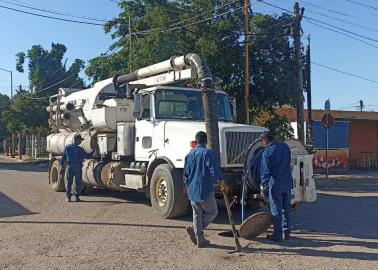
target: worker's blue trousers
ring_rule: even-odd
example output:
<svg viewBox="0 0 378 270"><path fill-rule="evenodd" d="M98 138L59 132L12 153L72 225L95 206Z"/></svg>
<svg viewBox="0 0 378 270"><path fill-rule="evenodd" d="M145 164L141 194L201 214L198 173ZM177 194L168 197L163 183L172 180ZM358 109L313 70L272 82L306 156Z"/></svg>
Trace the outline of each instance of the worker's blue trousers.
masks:
<svg viewBox="0 0 378 270"><path fill-rule="evenodd" d="M282 232L284 231L285 234L290 234L290 219L289 215L291 195L290 191L286 192L276 191L271 190L269 193L269 197L270 209L272 216L273 223L274 229L274 236L277 237L282 238Z"/></svg>
<svg viewBox="0 0 378 270"><path fill-rule="evenodd" d="M79 197L81 193L82 181L82 171L81 166L68 166L67 169L67 179L66 194L67 198L71 198L72 194L71 189L72 191L73 178L75 178L76 193L75 194L76 197Z"/></svg>

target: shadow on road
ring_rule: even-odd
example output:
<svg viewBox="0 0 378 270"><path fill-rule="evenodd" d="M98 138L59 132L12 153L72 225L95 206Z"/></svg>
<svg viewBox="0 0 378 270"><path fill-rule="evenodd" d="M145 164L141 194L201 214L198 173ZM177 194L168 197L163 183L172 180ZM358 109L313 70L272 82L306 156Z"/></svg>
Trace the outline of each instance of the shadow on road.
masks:
<svg viewBox="0 0 378 270"><path fill-rule="evenodd" d="M141 224L123 223L119 223L97 222L86 222L64 221L1 221L0 219L0 224L42 224L40 225L46 224L67 225L75 225L96 226L115 226L136 227L152 228L173 229L185 229L186 227L187 226L173 225L169 225L147 224ZM221 231L224 229L216 228L212 228L207 230L216 231Z"/></svg>
<svg viewBox="0 0 378 270"><path fill-rule="evenodd" d="M48 166L46 162L42 163L11 163L0 161L0 171L3 170L23 171L38 172L47 172L48 168Z"/></svg>
<svg viewBox="0 0 378 270"><path fill-rule="evenodd" d="M0 192L0 218L7 217L24 215L28 215L35 214L7 196L4 194Z"/></svg>
<svg viewBox="0 0 378 270"><path fill-rule="evenodd" d="M114 198L122 200L123 201L109 201L109 203L126 203L130 204L131 203L140 204L151 205L149 200L146 197L144 193L135 191L127 191L123 192L117 191L112 191L99 188L92 188L84 192L84 197L85 202L106 202L101 200L97 200L94 198Z"/></svg>

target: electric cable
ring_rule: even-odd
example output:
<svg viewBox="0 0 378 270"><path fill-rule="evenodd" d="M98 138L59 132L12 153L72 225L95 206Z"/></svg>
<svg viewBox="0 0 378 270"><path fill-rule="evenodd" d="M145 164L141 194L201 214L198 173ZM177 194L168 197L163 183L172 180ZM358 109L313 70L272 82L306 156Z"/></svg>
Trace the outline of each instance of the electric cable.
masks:
<svg viewBox="0 0 378 270"><path fill-rule="evenodd" d="M330 70L346 75L361 79L367 81L378 84L378 81L376 80L365 77L348 72L340 70L339 69L327 66L313 61L311 61L311 64L313 64Z"/></svg>
<svg viewBox="0 0 378 270"><path fill-rule="evenodd" d="M23 4L19 4L19 2L14 0L12 0L12 2L4 0L0 0L0 2L6 3L12 5L29 9L57 15L65 16L75 18L90 20L94 21L105 22L110 21L107 19L93 18L91 17L66 13L56 11L43 8L39 8L34 6Z"/></svg>
<svg viewBox="0 0 378 270"><path fill-rule="evenodd" d="M306 19L308 23L312 24L320 28L328 30L339 34L347 37L360 42L365 44L371 47L376 48L378 49L378 46L375 45L358 38L357 38L353 36L337 30L320 25L316 23L310 21L305 18Z"/></svg>
<svg viewBox="0 0 378 270"><path fill-rule="evenodd" d="M92 22L88 22L75 20L67 19L56 17L40 14L35 13L22 10L0 5L0 8L11 10L17 12L35 16L61 21L76 23L89 25L100 26L104 26L104 24L96 23Z"/></svg>
<svg viewBox="0 0 378 270"><path fill-rule="evenodd" d="M304 16L302 17L306 19L315 22L320 23L325 25L331 27L349 34L352 35L368 40L375 42L378 42L378 40L374 38L359 34L349 30L333 25L319 20L308 16ZM285 8L280 7L276 5L269 3L263 0L261 0L259 1L269 6L285 11L289 13L289 14L293 14L293 12Z"/></svg>
<svg viewBox="0 0 378 270"><path fill-rule="evenodd" d="M344 1L355 4L356 5L367 8L375 10L378 10L378 7L367 4L359 1L351 0L344 0Z"/></svg>

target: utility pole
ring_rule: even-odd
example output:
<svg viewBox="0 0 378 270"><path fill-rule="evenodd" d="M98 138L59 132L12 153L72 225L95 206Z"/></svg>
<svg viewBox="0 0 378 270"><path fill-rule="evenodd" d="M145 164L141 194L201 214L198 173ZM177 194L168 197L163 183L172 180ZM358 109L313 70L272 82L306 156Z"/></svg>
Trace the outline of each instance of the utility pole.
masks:
<svg viewBox="0 0 378 270"><path fill-rule="evenodd" d="M0 68L0 70L10 73L10 81L11 91L11 102L10 104L12 109L13 105L13 74L11 70L7 70L2 68ZM14 131L12 131L11 138L11 157L14 158L15 156L15 135Z"/></svg>
<svg viewBox="0 0 378 270"><path fill-rule="evenodd" d="M307 146L312 150L313 137L312 130L312 103L311 82L311 64L310 43L310 34L308 37L308 44L306 50L306 83L307 103L307 134L306 138Z"/></svg>
<svg viewBox="0 0 378 270"><path fill-rule="evenodd" d="M244 99L245 119L245 123L249 125L250 124L249 113L249 73L250 75L249 66L249 45L248 41L249 33L249 0L244 0L244 39L245 37L244 46L244 57L245 55L244 64L244 89L245 95Z"/></svg>
<svg viewBox="0 0 378 270"><path fill-rule="evenodd" d="M128 18L129 16L128 32L129 30L129 70L130 74L132 71L131 60L132 56L131 58L132 50L132 40L131 23L131 17L129 14Z"/></svg>
<svg viewBox="0 0 378 270"><path fill-rule="evenodd" d="M296 63L297 81L297 92L298 96L297 107L297 125L298 139L304 143L304 120L303 87L303 78L302 63L301 40L301 21L303 17L304 8L300 9L297 1L294 6L294 13L295 17L293 33L294 42L295 56Z"/></svg>

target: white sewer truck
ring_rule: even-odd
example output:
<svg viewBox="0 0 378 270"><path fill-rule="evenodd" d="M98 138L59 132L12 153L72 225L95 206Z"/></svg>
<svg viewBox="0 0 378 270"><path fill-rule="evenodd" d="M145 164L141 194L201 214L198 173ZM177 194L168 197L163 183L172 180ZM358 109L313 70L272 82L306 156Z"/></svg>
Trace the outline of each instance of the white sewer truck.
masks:
<svg viewBox="0 0 378 270"><path fill-rule="evenodd" d="M73 89L61 88L56 95L50 97L48 105L50 134L47 138L47 150L49 154L49 183L54 191L65 191L65 176L60 178L60 159L66 145L72 142L73 135L80 133L84 139L82 146L87 153L94 151L93 158L84 161L82 169L83 183L84 187L91 187L122 191L134 190L144 192L151 201L152 206L164 218L171 218L184 215L188 208L188 199L184 192L183 171L185 156L195 145L194 136L199 131L206 131L203 106L200 89L171 85L209 75L203 73L202 63L198 55L188 54L143 68L129 74L119 76L98 82L90 89ZM224 92L216 90L215 98L217 105L220 162L223 178L229 185L232 193L240 198L243 175L247 172L248 162L253 157L256 147L251 145L266 129L262 127L234 123L236 112L236 102ZM316 200L316 194L312 169L312 155L308 153L304 146L296 141L288 142L293 151L292 163L294 182L293 203ZM248 188L250 194L258 193L258 187L254 187L252 180Z"/></svg>

